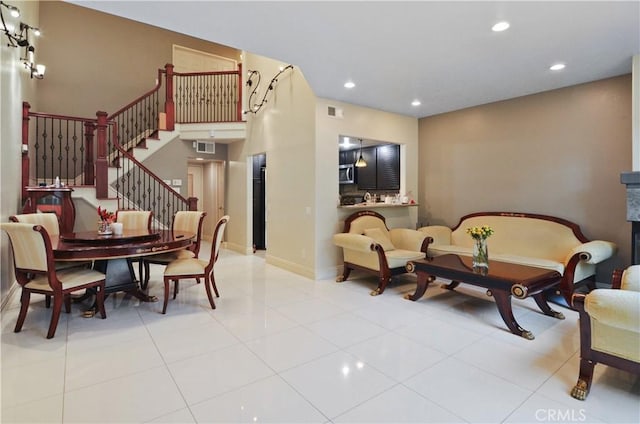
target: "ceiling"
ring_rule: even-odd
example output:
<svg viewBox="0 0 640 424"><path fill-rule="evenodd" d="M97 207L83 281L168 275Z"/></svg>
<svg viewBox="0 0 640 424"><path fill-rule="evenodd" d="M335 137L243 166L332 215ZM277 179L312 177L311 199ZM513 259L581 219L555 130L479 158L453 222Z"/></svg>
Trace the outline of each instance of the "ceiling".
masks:
<svg viewBox="0 0 640 424"><path fill-rule="evenodd" d="M571 1L567 2L515 1L504 2L484 1L406 1L284 1L70 1L77 4L268 57L296 67L302 72L317 96L415 117L421 117L629 73L631 72L632 56L640 53L640 1ZM502 19L510 22L510 28L503 32L492 32L491 26ZM567 65L563 71L549 71L550 65L560 62ZM346 90L343 85L349 79L357 85ZM415 98L421 102L420 106L410 105Z"/></svg>

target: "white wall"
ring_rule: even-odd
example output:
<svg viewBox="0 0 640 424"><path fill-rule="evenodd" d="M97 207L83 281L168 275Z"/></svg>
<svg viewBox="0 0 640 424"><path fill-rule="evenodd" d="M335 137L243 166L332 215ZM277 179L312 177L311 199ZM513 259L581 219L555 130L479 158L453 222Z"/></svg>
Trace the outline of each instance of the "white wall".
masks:
<svg viewBox="0 0 640 424"><path fill-rule="evenodd" d="M0 222L7 222L9 216L18 213L21 207L20 202L21 194L19 180L21 176L21 141L22 101L30 102L33 110L37 110L36 87L42 81L30 78L19 59L24 53L24 48L7 47L7 39L3 33L0 37L0 143L0 210ZM15 280L12 268L12 260L8 252L10 248L6 234L2 233L0 237L0 295L3 301L7 298L8 290ZM20 21L25 22L35 27L39 27L38 18L39 2L17 1L12 1L11 5L18 7L21 12L20 18L13 18L7 13L3 14L7 23L13 23L17 28ZM37 59L37 39L30 38L36 48L36 61Z"/></svg>
<svg viewBox="0 0 640 424"><path fill-rule="evenodd" d="M332 235L343 230L344 219L351 211L337 207L339 202L338 165L338 135L345 135L401 144L405 153L404 168L401 172L405 173L405 192L412 192L417 200L418 188L418 120L414 118L344 103L326 99L318 99L316 106L316 141L315 158L317 171L315 180L317 209L315 227L317 252L316 279L333 278L339 271L342 261L341 251L332 243ZM415 228L417 220L417 207L384 210L380 212L387 218L387 225L391 228L398 227ZM343 118L328 117L327 111L329 105L343 110Z"/></svg>
<svg viewBox="0 0 640 424"><path fill-rule="evenodd" d="M314 274L315 243L314 222L315 213L314 178L315 173L314 156L315 134L315 97L299 68L284 72L268 96L268 101L257 114L247 114L247 141L234 143L229 146L229 166L227 194L228 212L231 218L228 229L228 247L248 254L252 249L251 202L251 181L249 156L266 152L267 162L267 174L266 195L268 241L266 259L270 263L312 278ZM245 53L243 67L247 70L258 70L262 76L259 99L261 99L271 79L277 74L282 63L268 58Z"/></svg>

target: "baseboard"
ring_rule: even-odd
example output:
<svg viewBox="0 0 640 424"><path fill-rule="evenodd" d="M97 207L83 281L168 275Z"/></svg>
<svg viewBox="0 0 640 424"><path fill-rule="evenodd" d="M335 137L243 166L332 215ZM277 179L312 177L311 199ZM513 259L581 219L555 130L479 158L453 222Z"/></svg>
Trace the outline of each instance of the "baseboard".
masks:
<svg viewBox="0 0 640 424"><path fill-rule="evenodd" d="M18 291L20 286L19 285L15 280L8 291L7 296L5 296L0 304L0 312L4 311L6 306L8 305L13 298L14 294Z"/></svg>
<svg viewBox="0 0 640 424"><path fill-rule="evenodd" d="M300 265L268 254L268 250L265 259L266 263L276 266L299 275L303 276L312 280L315 280L315 273L313 269L310 269Z"/></svg>

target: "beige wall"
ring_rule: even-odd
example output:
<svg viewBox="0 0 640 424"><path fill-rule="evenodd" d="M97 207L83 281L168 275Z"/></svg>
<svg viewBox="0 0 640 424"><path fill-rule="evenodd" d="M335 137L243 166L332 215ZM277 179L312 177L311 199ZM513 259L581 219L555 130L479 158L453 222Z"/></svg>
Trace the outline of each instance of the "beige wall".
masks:
<svg viewBox="0 0 640 424"><path fill-rule="evenodd" d="M281 75L265 106L256 114L247 114L247 138L245 142L235 143L229 147L229 172L227 205L231 219L228 228L228 239L229 245L242 252L250 252L252 244L251 221L251 184L249 156L266 153L267 172L266 193L267 221L267 246L266 261L312 278L315 267L315 241L314 222L316 209L314 184L315 172L315 97L301 71L295 68ZM259 91L261 97L270 79L277 74L282 63L272 59L245 53L245 65L247 70L258 70L262 75L262 86Z"/></svg>
<svg viewBox="0 0 640 424"><path fill-rule="evenodd" d="M176 44L198 50L238 60L240 55L238 50L159 28L59 1L42 1L40 5L40 27L43 31L41 47L37 52L41 61L47 66L47 74L39 89L40 111L75 116L94 117L97 110L103 110L110 114L155 87L158 69L172 62L172 45Z"/></svg>
<svg viewBox="0 0 640 424"><path fill-rule="evenodd" d="M0 147L0 213L0 222L7 222L9 216L18 213L21 207L20 200L20 184L15 184L21 177L21 130L22 102L27 101L33 106L37 106L36 90L43 81L30 78L19 59L24 56L24 48L7 47L7 38L2 34L0 52L1 57L0 68ZM9 254L10 248L6 234L0 234L0 297L3 305L7 297L8 290L15 280L12 268L12 260ZM20 21L25 22L35 27L39 26L38 18L39 2L13 1L10 4L19 8L22 15L18 18L11 18L8 13L4 13L7 23L13 23L17 28ZM39 63L39 40L30 38L36 48L36 59Z"/></svg>
<svg viewBox="0 0 640 424"><path fill-rule="evenodd" d="M626 222L625 188L620 182L620 173L631 169L631 75L618 77L471 108L421 119L419 123L420 144L419 165L419 184L420 220L434 224L455 225L462 215L478 211L520 211L558 216L579 224L587 238L614 241L620 249L618 257L601 267L597 279L609 281L611 266L630 263L630 224Z"/></svg>
<svg viewBox="0 0 640 424"><path fill-rule="evenodd" d="M417 178L418 172L418 120L414 118L335 101L327 99L318 99L316 107L316 162L317 170L315 182L317 205L315 228L317 236L317 255L316 278L330 278L338 274L338 267L342 265L342 251L332 244L332 235L342 231L345 217L353 210L337 208L339 203L338 162L338 136L345 135L400 144L404 157L402 167L405 174L403 190L414 194L418 192ZM415 228L417 217L417 207L380 210L387 220L387 225L391 228L398 227ZM327 111L329 105L343 110L343 118L328 117Z"/></svg>

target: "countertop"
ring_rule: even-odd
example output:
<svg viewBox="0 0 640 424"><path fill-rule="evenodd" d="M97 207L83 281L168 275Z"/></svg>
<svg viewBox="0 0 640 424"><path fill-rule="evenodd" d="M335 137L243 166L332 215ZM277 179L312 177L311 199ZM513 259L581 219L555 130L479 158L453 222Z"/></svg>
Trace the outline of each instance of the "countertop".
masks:
<svg viewBox="0 0 640 424"><path fill-rule="evenodd" d="M342 205L338 206L339 208L354 209L361 209L382 208L397 208L418 206L418 203L394 204L390 204L382 202L375 202L377 203L369 202L362 202L364 203L359 203L352 205Z"/></svg>

